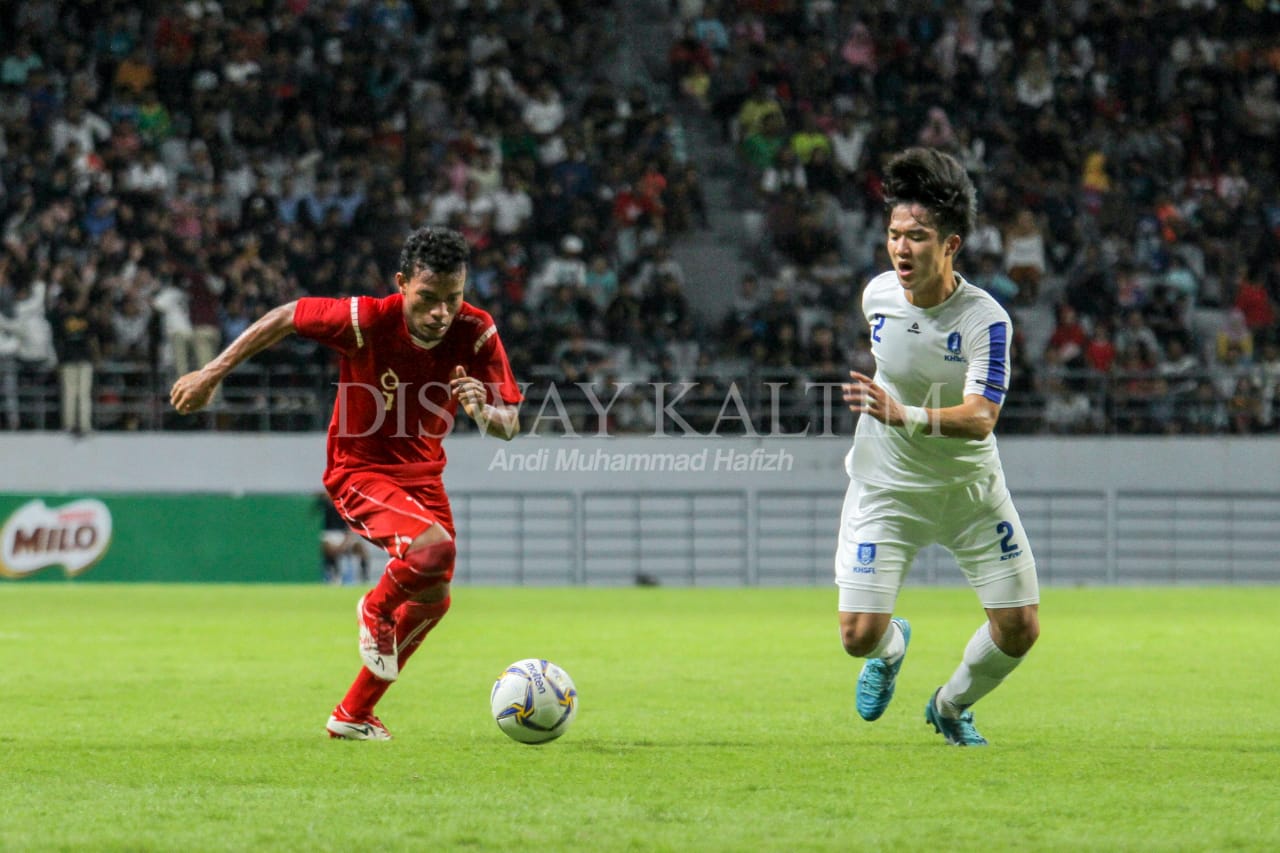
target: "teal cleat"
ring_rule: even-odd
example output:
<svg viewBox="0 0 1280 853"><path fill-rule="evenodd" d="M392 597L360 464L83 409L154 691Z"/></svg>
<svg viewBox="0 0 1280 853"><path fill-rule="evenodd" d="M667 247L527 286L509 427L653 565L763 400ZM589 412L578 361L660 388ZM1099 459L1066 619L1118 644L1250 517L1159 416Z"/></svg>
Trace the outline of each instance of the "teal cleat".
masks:
<svg viewBox="0 0 1280 853"><path fill-rule="evenodd" d="M856 710L865 721L875 721L883 715L894 695L896 684L896 678L902 667L911 635L909 621L901 618L893 618L890 623L897 623L903 635L904 643L903 654L893 666L885 663L883 659L870 659L865 662L857 682L856 693Z"/></svg>
<svg viewBox="0 0 1280 853"><path fill-rule="evenodd" d="M933 725L936 732L942 735L948 744L959 746L985 746L989 742L978 733L974 725L972 712L966 709L959 718L953 719L943 717L937 709L936 700L940 687L930 699L925 711L926 722Z"/></svg>

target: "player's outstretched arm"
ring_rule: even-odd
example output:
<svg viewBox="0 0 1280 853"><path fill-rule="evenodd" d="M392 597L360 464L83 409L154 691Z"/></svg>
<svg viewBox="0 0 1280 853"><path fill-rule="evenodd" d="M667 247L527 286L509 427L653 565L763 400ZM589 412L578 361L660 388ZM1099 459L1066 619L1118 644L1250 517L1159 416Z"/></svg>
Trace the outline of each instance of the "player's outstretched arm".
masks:
<svg viewBox="0 0 1280 853"><path fill-rule="evenodd" d="M485 387L479 379L467 375L465 369L460 365L455 367L450 382L452 393L468 416L472 418L485 434L507 440L514 438L520 432L519 412L518 407L502 403L495 405L486 403Z"/></svg>
<svg viewBox="0 0 1280 853"><path fill-rule="evenodd" d="M225 376L243 362L287 337L295 331L293 319L296 302L290 302L272 309L252 324L216 357L202 368L178 378L171 389L170 402L181 415L198 411L206 405Z"/></svg>
<svg viewBox="0 0 1280 853"><path fill-rule="evenodd" d="M929 434L978 440L985 439L993 430L999 417L1000 405L980 395L968 394L960 405L942 408L909 407L902 404L869 377L857 371L850 371L851 382L842 385L843 399L853 412L867 414L889 426L925 432Z"/></svg>

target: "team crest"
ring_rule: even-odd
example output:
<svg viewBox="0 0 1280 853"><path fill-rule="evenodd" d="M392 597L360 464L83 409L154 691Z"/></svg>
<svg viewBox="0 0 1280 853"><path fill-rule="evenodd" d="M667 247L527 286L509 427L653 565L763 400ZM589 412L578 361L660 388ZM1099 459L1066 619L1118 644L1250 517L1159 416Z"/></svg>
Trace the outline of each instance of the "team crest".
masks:
<svg viewBox="0 0 1280 853"><path fill-rule="evenodd" d="M875 560L876 552L876 543L858 543L857 548L857 560L860 565L869 565Z"/></svg>
<svg viewBox="0 0 1280 853"><path fill-rule="evenodd" d="M952 353L958 355L961 350L961 336L959 332L953 332L949 334L946 345L947 350Z"/></svg>

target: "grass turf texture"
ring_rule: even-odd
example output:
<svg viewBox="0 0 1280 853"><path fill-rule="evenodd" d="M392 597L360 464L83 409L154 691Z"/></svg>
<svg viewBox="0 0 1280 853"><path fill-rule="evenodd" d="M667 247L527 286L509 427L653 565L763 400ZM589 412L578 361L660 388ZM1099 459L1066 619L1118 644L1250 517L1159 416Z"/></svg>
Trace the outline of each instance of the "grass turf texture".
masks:
<svg viewBox="0 0 1280 853"><path fill-rule="evenodd" d="M826 589L456 589L454 609L378 708L396 739L387 744L327 740L324 720L356 671L354 590L317 587L0 585L0 850L668 850L672 851L965 850L1280 850L1280 818L1274 800L1280 775L1280 589L1048 589L1042 607L1043 637L1025 666L974 711L988 749L949 748L922 720L926 698L949 674L981 615L969 590L907 588L899 603L915 630L894 703L880 722L864 724L852 709L858 662L843 655L837 640L834 591ZM563 739L539 748L504 738L487 713L488 688L504 664L537 654L568 668L581 693L580 716Z"/></svg>

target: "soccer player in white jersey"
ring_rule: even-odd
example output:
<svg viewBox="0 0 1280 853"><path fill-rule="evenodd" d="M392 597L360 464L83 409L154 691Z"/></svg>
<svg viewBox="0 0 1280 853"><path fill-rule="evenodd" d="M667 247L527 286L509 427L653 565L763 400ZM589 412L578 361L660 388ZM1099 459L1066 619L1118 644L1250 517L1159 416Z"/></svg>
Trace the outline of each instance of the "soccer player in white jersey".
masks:
<svg viewBox="0 0 1280 853"><path fill-rule="evenodd" d="M930 148L911 148L895 156L886 168L887 249L894 268L870 280L862 295L862 307L869 324L876 369L874 378L853 371L842 398L859 417L846 465L850 481L842 512L835 563L842 643L849 655L866 659L857 683L856 708L865 721L877 720L887 708L912 635L908 621L892 616L899 589L919 549L935 542L950 550L985 609L986 619L966 645L959 667L929 700L924 717L949 744L972 747L988 743L975 729L971 706L994 689L1014 670L1037 640L1039 595L1034 558L1005 482L993 432L1008 388L1010 316L984 290L963 280L952 265L976 218L976 189L955 158Z"/></svg>

